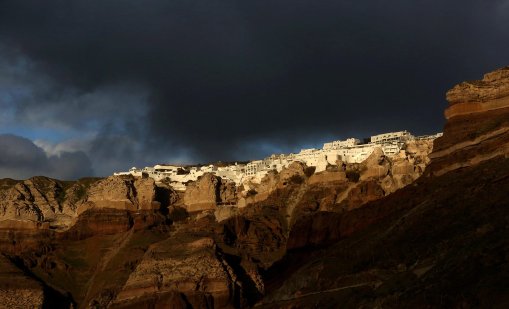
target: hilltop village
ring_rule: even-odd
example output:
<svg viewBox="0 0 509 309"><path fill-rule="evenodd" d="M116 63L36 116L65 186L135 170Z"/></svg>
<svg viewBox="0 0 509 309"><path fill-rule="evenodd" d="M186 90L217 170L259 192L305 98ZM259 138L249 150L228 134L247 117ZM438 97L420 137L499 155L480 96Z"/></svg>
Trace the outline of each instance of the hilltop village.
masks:
<svg viewBox="0 0 509 309"><path fill-rule="evenodd" d="M266 174L272 170L279 172L284 168L289 166L292 162L299 161L316 168L315 173L323 171L330 165L338 165L338 162L347 163L359 163L363 161L377 148L381 148L385 156L390 157L397 156L410 140L433 140L443 135L441 132L433 135L415 136L406 131L391 132L375 135L370 137L369 141L362 143L359 139L351 138L329 142L324 144L322 149L302 149L299 153L281 154L274 154L264 159L251 161L246 164L235 164L224 166L211 165L201 166L184 166L160 164L154 166L141 169L133 167L127 172L118 172L113 175L132 175L138 177L151 177L157 182L167 182L176 190L185 191L187 183L196 180L205 173L211 173L223 179L233 181L237 186L249 181L258 184Z"/></svg>

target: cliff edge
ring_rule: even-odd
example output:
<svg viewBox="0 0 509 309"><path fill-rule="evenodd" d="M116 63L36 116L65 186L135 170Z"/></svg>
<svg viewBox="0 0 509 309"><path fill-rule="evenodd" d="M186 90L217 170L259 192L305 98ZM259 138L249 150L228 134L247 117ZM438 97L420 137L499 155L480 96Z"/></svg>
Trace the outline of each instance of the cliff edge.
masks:
<svg viewBox="0 0 509 309"><path fill-rule="evenodd" d="M431 175L440 175L453 170L478 164L484 161L499 157L507 157L509 150L509 66L484 75L483 80L460 83L447 92L446 98L449 102L449 107L445 110L446 123L443 136L435 141L434 151L430 156L432 163L428 171Z"/></svg>

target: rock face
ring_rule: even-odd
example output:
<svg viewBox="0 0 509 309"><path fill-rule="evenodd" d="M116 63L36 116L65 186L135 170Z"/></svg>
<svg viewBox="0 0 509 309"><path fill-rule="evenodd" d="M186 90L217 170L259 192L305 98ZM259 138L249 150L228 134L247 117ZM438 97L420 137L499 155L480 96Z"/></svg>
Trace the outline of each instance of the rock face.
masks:
<svg viewBox="0 0 509 309"><path fill-rule="evenodd" d="M456 86L447 92L446 97L450 105L445 112L446 119L450 119L457 116L477 113L509 107L509 66L490 73L485 74L483 79L478 81L464 82Z"/></svg>
<svg viewBox="0 0 509 309"><path fill-rule="evenodd" d="M87 202L93 204L93 207L102 208L110 208L130 210L132 211L158 209L160 205L155 199L156 191L155 181L150 178L139 178L119 176L111 176L96 183L89 189Z"/></svg>
<svg viewBox="0 0 509 309"><path fill-rule="evenodd" d="M55 181L49 178L37 177L33 178L17 184L12 188L1 193L0 202L0 208L3 219L16 219L36 221L41 221L55 219L56 213L61 212L60 205L56 199L57 194L62 190L61 186Z"/></svg>
<svg viewBox="0 0 509 309"><path fill-rule="evenodd" d="M5 225L8 220L24 221L26 225L41 226L39 223L43 223L47 227L51 226L57 228L66 226L70 224L73 218L77 217L77 209L84 203L86 195L86 189L90 180L78 182L69 187L63 182L45 177L33 177L0 191L0 226Z"/></svg>
<svg viewBox="0 0 509 309"><path fill-rule="evenodd" d="M279 173L275 171L270 171L262 180L259 184L253 183L244 184L244 190L240 193L241 197L239 200L239 207L244 207L249 204L260 202L270 199L271 195L278 190L283 189L290 185L301 185L308 177L305 172L307 167L304 163L298 162L293 162ZM310 174L315 171L313 169Z"/></svg>
<svg viewBox="0 0 509 309"><path fill-rule="evenodd" d="M334 244L327 248L304 254L300 251L288 253L276 274L268 278L268 284L276 287L258 304L265 308L339 307L343 306L368 308L375 307L505 307L509 300L507 287L497 289L508 276L508 258L500 258L500 253L509 250L509 243L505 236L507 232L508 205L506 193L509 189L508 126L509 69L505 68L486 75L482 81L462 83L447 94L450 106L446 112L447 122L443 137L438 139L434 145L418 143L409 146L400 156L389 161L377 155L360 165L347 168L348 179L359 179L358 185L348 191L353 194L345 199L345 203L350 204L363 197L377 195L377 184L383 172L388 171L380 186L384 192L394 192L388 196L376 199L342 213L332 212L304 213L291 230L287 247L308 248L312 245ZM426 154L433 148L431 160L423 176L416 179L428 162ZM303 264L302 259L311 255L309 261ZM403 189L394 191L392 185ZM284 279L279 278L289 273Z"/></svg>
<svg viewBox="0 0 509 309"><path fill-rule="evenodd" d="M204 175L183 194L155 185L153 180L130 177L111 177L99 180L63 182L46 178L37 178L19 182L7 181L0 189L3 216L0 222L0 250L22 262L27 272L61 290L69 292L78 307L149 308L160 306L179 308L188 306L199 307L252 307L272 287L265 282L264 273L283 259L289 250L327 245L366 227L384 215L375 213L369 220L347 217L349 213L369 202L383 197L418 177L421 172L418 164L426 165L426 155L431 146L415 145L402 152L398 158L389 159L377 150L364 164L327 166L320 173L297 161L279 173L271 172L258 184L249 184L240 192L232 183L210 174ZM43 290L44 300L48 299L46 286ZM201 212L196 216L189 216L187 212ZM242 202L244 207L235 207Z"/></svg>
<svg viewBox="0 0 509 309"><path fill-rule="evenodd" d="M6 258L0 255L0 308L42 308L44 300L44 295L43 286L36 281L24 275L22 271L17 268Z"/></svg>
<svg viewBox="0 0 509 309"><path fill-rule="evenodd" d="M188 212L196 212L206 210L214 210L219 205L230 204L234 204L237 202L236 191L236 187L234 183L220 178L210 173L206 173L199 178L196 182L189 184L184 195L184 204Z"/></svg>
<svg viewBox="0 0 509 309"><path fill-rule="evenodd" d="M300 247L302 243L322 243L328 240L332 245L313 252L308 246L305 254L300 251L290 252L284 262L277 265L278 269L267 284L275 286L259 304L261 308L292 308L341 307L345 305L356 308L411 308L506 307L509 289L500 285L509 275L509 261L503 253L509 249L509 243L506 237L509 211L506 193L509 189L509 159L502 158L483 162L477 165L449 172L440 176L422 177L413 185L408 186L388 196L342 215L322 213L318 219L298 227L314 232L300 233L287 245Z"/></svg>
<svg viewBox="0 0 509 309"><path fill-rule="evenodd" d="M102 180L92 179L81 180L74 183L64 182L44 177L34 177L24 181L12 184L0 191L0 227L11 227L15 225L19 228L42 228L65 229L70 227L81 213L91 208L106 208L128 210L133 211L158 209L160 204L156 199L156 187L153 179L145 179L129 177L121 177L113 176Z"/></svg>
<svg viewBox="0 0 509 309"><path fill-rule="evenodd" d="M204 305L221 308L230 305L235 288L231 285L233 272L225 261L216 256L216 252L214 240L210 238L193 238L184 242L169 240L161 242L151 247L141 262L129 277L125 285L111 306L120 306L124 303L129 303L131 307L138 303L142 303L147 296L151 296L156 293L162 295L170 295L170 300L174 293L184 295L192 307L200 307Z"/></svg>
<svg viewBox="0 0 509 309"><path fill-rule="evenodd" d="M507 156L509 150L509 66L491 73L486 74L482 80L462 83L456 86L447 93L447 99L450 105L445 112L447 121L442 138L437 139L434 151L430 157L433 162L428 172L434 175L440 175L456 169L474 165L493 158Z"/></svg>

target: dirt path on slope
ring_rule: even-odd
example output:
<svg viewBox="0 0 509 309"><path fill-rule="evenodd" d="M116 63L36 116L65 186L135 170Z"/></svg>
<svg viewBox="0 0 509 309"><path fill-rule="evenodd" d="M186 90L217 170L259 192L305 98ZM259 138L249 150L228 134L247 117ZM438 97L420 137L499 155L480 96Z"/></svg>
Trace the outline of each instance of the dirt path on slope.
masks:
<svg viewBox="0 0 509 309"><path fill-rule="evenodd" d="M346 286L330 289L302 294L280 299L265 303L260 303L255 305L255 307L257 307L265 305L276 304L276 303L290 301L299 299L315 295L327 293L331 293L343 290L360 287L367 286L375 286L381 283L381 281L368 281L370 282L366 282L352 285Z"/></svg>

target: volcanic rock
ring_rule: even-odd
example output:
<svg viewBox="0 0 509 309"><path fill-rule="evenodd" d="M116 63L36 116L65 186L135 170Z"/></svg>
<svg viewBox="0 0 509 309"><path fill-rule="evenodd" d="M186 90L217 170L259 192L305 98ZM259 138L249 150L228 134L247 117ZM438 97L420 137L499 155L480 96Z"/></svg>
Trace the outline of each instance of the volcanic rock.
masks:
<svg viewBox="0 0 509 309"><path fill-rule="evenodd" d="M447 94L452 106L446 111L447 122L443 137L438 139L434 145L417 140L397 156L389 160L391 167L387 175L381 179L372 174L347 191L352 194L343 200L349 204L373 190L377 191L377 182L384 192L395 192L386 197L378 198L359 207L342 213L308 213L295 223L288 238L287 248L308 248L305 256L301 251L289 252L275 273L286 278L268 279L278 283L260 305L265 308L283 308L332 307L345 306L360 307L504 307L509 303L507 288L500 288L508 273L508 259L503 257L509 246L505 236L508 216L506 192L509 185L509 162L507 156L509 114L503 103L508 96L509 69L507 68L486 75L482 81L461 84ZM310 252L311 247L335 242L333 246ZM366 172L361 166L349 167L351 171ZM426 167L428 160L426 154L433 148L431 163ZM304 256L311 257L307 263L301 263ZM417 178L425 167L426 176ZM403 189L395 191L393 186Z"/></svg>
<svg viewBox="0 0 509 309"><path fill-rule="evenodd" d="M80 209L83 211L91 207L102 208L110 208L134 211L141 210L158 209L160 204L155 200L156 190L155 181L151 178L135 178L131 176L112 176L99 181L91 186L88 192L87 207Z"/></svg>
<svg viewBox="0 0 509 309"><path fill-rule="evenodd" d="M184 197L184 204L188 212L194 212L215 209L217 205L228 204L236 204L237 200L235 183L228 180L221 179L221 178L210 173L205 173L196 181L188 185Z"/></svg>
<svg viewBox="0 0 509 309"><path fill-rule="evenodd" d="M216 255L214 239L208 238L196 238L192 237L186 240L182 239L177 240L171 239L153 245L130 276L122 290L113 303L113 307L120 306L127 303L132 306L139 302L143 303L145 296L151 296L157 293L162 301L166 301L164 297L173 297L174 293L183 294L192 307L208 306L221 308L230 304L235 288L232 284L232 277L233 271L229 268L227 263Z"/></svg>
<svg viewBox="0 0 509 309"><path fill-rule="evenodd" d="M360 176L362 180L371 178L375 177L376 178L384 177L387 175L390 168L390 163L386 159L383 150L377 146L373 151L367 159L361 163L361 167L362 173Z"/></svg>
<svg viewBox="0 0 509 309"><path fill-rule="evenodd" d="M475 165L494 158L507 156L509 152L509 66L491 73L486 74L482 80L462 83L456 86L447 93L447 98L450 104L445 113L447 121L444 132L444 136L436 140L434 152L430 155L432 163L427 173L435 175L440 175L456 169Z"/></svg>
<svg viewBox="0 0 509 309"><path fill-rule="evenodd" d="M318 172L302 163L295 162L280 172L271 171L259 182L246 182L241 191L232 183L208 173L189 186L185 194L164 186L156 187L153 180L133 177L110 177L101 181L63 182L44 178L0 183L0 251L0 286L5 287L6 279L1 279L3 258L21 274L26 274L29 306L38 306L40 297L47 301L47 286L38 292L46 282L71 294L79 307L110 307L114 308L251 307L256 304L267 307L495 307L507 304L507 240L507 197L509 165L505 150L508 144L508 111L498 105L486 105L487 109L470 108L468 104L483 104L506 97L505 86L509 76L506 69L485 76L483 81L460 85L448 94L451 104L444 136L436 141L422 139L410 140L398 155L387 157L378 148L364 163L328 165ZM3 288L20 298L27 291ZM434 155L431 164L428 155L432 150Z"/></svg>
<svg viewBox="0 0 509 309"><path fill-rule="evenodd" d="M19 309L30 308L42 308L44 300L44 295L43 286L38 282L23 274L23 272L16 267L8 260L4 256L0 255L0 308L7 308Z"/></svg>
<svg viewBox="0 0 509 309"><path fill-rule="evenodd" d="M447 100L450 104L450 106L445 113L447 119L462 114L475 113L485 111L492 109L503 108L507 106L507 97L509 97L509 67L505 67L489 73L485 74L482 80L466 82L460 83L447 92L446 96Z"/></svg>
<svg viewBox="0 0 509 309"><path fill-rule="evenodd" d="M30 224L27 222L34 222L33 226L39 226L41 222L49 225L54 228L64 228L72 224L72 220L77 216L77 208L85 202L88 185L96 180L90 179L81 180L69 186L67 182L63 182L45 177L37 176L21 182L14 183L10 186L5 186L0 192L0 225L6 225L5 220L11 220L20 221L19 226L25 228Z"/></svg>
<svg viewBox="0 0 509 309"><path fill-rule="evenodd" d="M324 172L315 173L309 177L308 182L310 184L324 183L333 182L344 182L347 180L345 171L322 171Z"/></svg>
<svg viewBox="0 0 509 309"><path fill-rule="evenodd" d="M235 206L222 206L218 208L214 211L214 215L216 219L216 221L220 222L232 217L238 214L239 210L239 208Z"/></svg>

